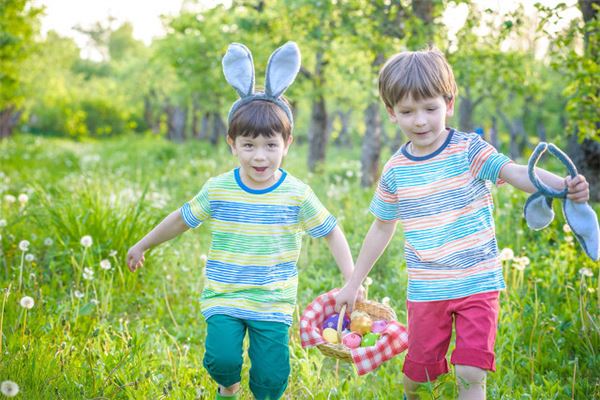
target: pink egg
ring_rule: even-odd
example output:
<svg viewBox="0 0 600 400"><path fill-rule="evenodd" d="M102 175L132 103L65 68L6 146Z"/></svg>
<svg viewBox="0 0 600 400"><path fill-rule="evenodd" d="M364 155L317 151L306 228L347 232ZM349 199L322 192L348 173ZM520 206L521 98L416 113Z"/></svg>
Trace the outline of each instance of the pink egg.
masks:
<svg viewBox="0 0 600 400"><path fill-rule="evenodd" d="M383 332L386 328L388 324L387 321L383 320L379 320L374 322L371 328L371 332L375 333L379 333Z"/></svg>
<svg viewBox="0 0 600 400"><path fill-rule="evenodd" d="M346 347L353 349L357 348L360 346L362 339L360 335L356 333L349 333L343 337L342 342Z"/></svg>

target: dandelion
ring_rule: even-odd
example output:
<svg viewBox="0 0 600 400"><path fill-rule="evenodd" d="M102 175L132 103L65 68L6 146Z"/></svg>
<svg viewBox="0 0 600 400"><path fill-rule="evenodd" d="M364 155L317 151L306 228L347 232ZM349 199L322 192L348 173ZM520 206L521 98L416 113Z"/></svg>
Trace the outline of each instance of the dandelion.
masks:
<svg viewBox="0 0 600 400"><path fill-rule="evenodd" d="M364 281L364 285L368 287L368 286L372 285L373 281L372 278L368 277L366 277Z"/></svg>
<svg viewBox="0 0 600 400"><path fill-rule="evenodd" d="M207 255L205 254L201 254L200 259L202 263L206 263L207 259Z"/></svg>
<svg viewBox="0 0 600 400"><path fill-rule="evenodd" d="M503 248L500 254L500 260L503 261L509 261L513 259L514 259L514 253L512 249L508 248Z"/></svg>
<svg viewBox="0 0 600 400"><path fill-rule="evenodd" d="M99 304L99 300L95 298L94 298L90 300L90 303L95 304L93 305L98 305Z"/></svg>
<svg viewBox="0 0 600 400"><path fill-rule="evenodd" d="M386 296L386 297L383 298L381 302L384 305L389 306L390 302L390 298Z"/></svg>
<svg viewBox="0 0 600 400"><path fill-rule="evenodd" d="M0 219L0 227L4 227L7 226L7 222L6 219Z"/></svg>
<svg viewBox="0 0 600 400"><path fill-rule="evenodd" d="M81 238L80 243L83 247L87 248L91 247L91 246L93 242L92 238L90 235L86 235Z"/></svg>
<svg viewBox="0 0 600 400"><path fill-rule="evenodd" d="M30 244L30 242L26 240L23 240L19 242L19 249L24 252L28 251Z"/></svg>
<svg viewBox="0 0 600 400"><path fill-rule="evenodd" d="M16 197L12 195L8 194L4 196L4 201L9 204L15 203L16 201Z"/></svg>
<svg viewBox="0 0 600 400"><path fill-rule="evenodd" d="M346 175L348 178L352 178L354 176L354 172L352 170L348 170L346 171Z"/></svg>
<svg viewBox="0 0 600 400"><path fill-rule="evenodd" d="M18 200L21 204L23 206L28 202L29 198L27 194L21 193L23 194L19 194L18 199Z"/></svg>
<svg viewBox="0 0 600 400"><path fill-rule="evenodd" d="M84 295L81 291L77 290L74 291L74 296L78 299L80 299L84 297Z"/></svg>
<svg viewBox="0 0 600 400"><path fill-rule="evenodd" d="M26 309L32 309L35 303L33 298L29 296L25 296L21 298L20 303L21 307L22 307Z"/></svg>
<svg viewBox="0 0 600 400"><path fill-rule="evenodd" d="M584 267L579 270L579 274L583 277L593 277L593 272L590 270L592 269L586 268Z"/></svg>
<svg viewBox="0 0 600 400"><path fill-rule="evenodd" d="M53 244L53 240L49 237L44 240L44 245L49 247L50 246Z"/></svg>
<svg viewBox="0 0 600 400"><path fill-rule="evenodd" d="M29 253L25 255L25 261L29 262L33 262L35 259L35 255L30 253Z"/></svg>
<svg viewBox="0 0 600 400"><path fill-rule="evenodd" d="M102 269L107 271L111 269L111 264L109 260L108 259L104 259L100 261L100 266Z"/></svg>
<svg viewBox="0 0 600 400"><path fill-rule="evenodd" d="M87 280L91 280L90 281L94 279L94 271L91 269L85 266L83 274L83 279Z"/></svg>
<svg viewBox="0 0 600 400"><path fill-rule="evenodd" d="M109 257L114 257L112 258L116 257L117 253L117 251L115 250L111 250L109 253Z"/></svg>
<svg viewBox="0 0 600 400"><path fill-rule="evenodd" d="M573 236L569 236L571 235L567 236L564 238L567 243L572 244L574 241Z"/></svg>
<svg viewBox="0 0 600 400"><path fill-rule="evenodd" d="M7 381L3 381L0 385L0 391L4 396L8 397L12 397L16 396L19 392L19 388L18 384L12 381L6 380Z"/></svg>
<svg viewBox="0 0 600 400"><path fill-rule="evenodd" d="M564 224L563 227L563 232L568 234L572 232L571 228L568 224Z"/></svg>

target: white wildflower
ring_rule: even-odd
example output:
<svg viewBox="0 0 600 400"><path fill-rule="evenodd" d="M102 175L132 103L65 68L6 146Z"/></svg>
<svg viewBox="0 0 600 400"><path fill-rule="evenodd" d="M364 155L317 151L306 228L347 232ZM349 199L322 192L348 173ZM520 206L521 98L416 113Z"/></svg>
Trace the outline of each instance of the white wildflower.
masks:
<svg viewBox="0 0 600 400"><path fill-rule="evenodd" d="M90 300L90 304L91 303L95 305L98 305L100 303L98 299L93 298L93 299Z"/></svg>
<svg viewBox="0 0 600 400"><path fill-rule="evenodd" d="M91 269L85 266L83 274L83 278L86 280L93 280L94 278L94 271Z"/></svg>
<svg viewBox="0 0 600 400"><path fill-rule="evenodd" d="M117 251L115 250L111 250L109 253L109 257L116 257L117 253Z"/></svg>
<svg viewBox="0 0 600 400"><path fill-rule="evenodd" d="M354 176L354 172L352 170L348 170L346 171L346 175L348 178L352 178Z"/></svg>
<svg viewBox="0 0 600 400"><path fill-rule="evenodd" d="M111 264L109 260L108 259L104 259L100 261L100 266L102 269L107 271L111 269Z"/></svg>
<svg viewBox="0 0 600 400"><path fill-rule="evenodd" d="M33 262L35 259L35 255L30 253L29 253L25 255L25 260L28 262Z"/></svg>
<svg viewBox="0 0 600 400"><path fill-rule="evenodd" d="M21 240L23 241L19 242L19 249L24 252L28 251L30 243L30 242L26 240Z"/></svg>
<svg viewBox="0 0 600 400"><path fill-rule="evenodd" d="M364 285L367 286L368 286L372 285L373 281L372 278L368 277L366 277L364 281Z"/></svg>
<svg viewBox="0 0 600 400"><path fill-rule="evenodd" d="M588 268L582 268L579 270L579 274L585 277L593 277L593 272Z"/></svg>
<svg viewBox="0 0 600 400"><path fill-rule="evenodd" d="M20 303L21 307L25 308L26 309L32 309L35 303L33 298L29 296L25 296L21 298Z"/></svg>
<svg viewBox="0 0 600 400"><path fill-rule="evenodd" d="M202 263L206 263L207 259L207 255L205 254L201 254L200 259Z"/></svg>
<svg viewBox="0 0 600 400"><path fill-rule="evenodd" d="M519 258L519 262L525 266L525 267L529 265L530 263L530 259L526 256L524 256Z"/></svg>
<svg viewBox="0 0 600 400"><path fill-rule="evenodd" d="M564 224L563 227L563 232L566 233L570 233L572 232L571 228L568 224Z"/></svg>
<svg viewBox="0 0 600 400"><path fill-rule="evenodd" d="M8 397L12 397L16 396L19 392L19 388L18 384L12 381L6 380L7 381L3 381L0 385L0 391L4 396Z"/></svg>
<svg viewBox="0 0 600 400"><path fill-rule="evenodd" d="M16 201L16 197L12 195L8 194L4 196L4 201L9 204L15 203Z"/></svg>
<svg viewBox="0 0 600 400"><path fill-rule="evenodd" d="M19 194L18 199L18 201L22 204L20 205L24 205L28 202L29 198L27 194L21 193L23 194Z"/></svg>
<svg viewBox="0 0 600 400"><path fill-rule="evenodd" d="M573 236L569 236L571 235L567 236L564 238L567 243L572 244L574 241Z"/></svg>
<svg viewBox="0 0 600 400"><path fill-rule="evenodd" d="M390 302L390 298L386 296L386 297L383 298L381 302L384 305L388 305L389 307Z"/></svg>
<svg viewBox="0 0 600 400"><path fill-rule="evenodd" d="M500 254L500 260L503 261L509 261L513 259L514 257L514 253L512 249L508 248L503 248Z"/></svg>
<svg viewBox="0 0 600 400"><path fill-rule="evenodd" d="M93 241L91 236L87 235L86 235L81 238L80 243L83 247L89 248L92 245Z"/></svg>
<svg viewBox="0 0 600 400"><path fill-rule="evenodd" d="M83 298L84 296L84 295L81 291L77 290L74 291L74 296L79 299Z"/></svg>
<svg viewBox="0 0 600 400"><path fill-rule="evenodd" d="M7 226L7 222L6 219L0 219L0 227L4 227Z"/></svg>
<svg viewBox="0 0 600 400"><path fill-rule="evenodd" d="M53 240L49 237L44 240L44 245L47 246L51 246L53 244Z"/></svg>

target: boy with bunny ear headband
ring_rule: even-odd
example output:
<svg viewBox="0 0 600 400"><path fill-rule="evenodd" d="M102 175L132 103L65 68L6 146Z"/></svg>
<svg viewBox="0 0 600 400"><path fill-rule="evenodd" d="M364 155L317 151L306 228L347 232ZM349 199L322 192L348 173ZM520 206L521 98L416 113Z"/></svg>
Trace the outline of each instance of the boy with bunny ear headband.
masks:
<svg viewBox="0 0 600 400"><path fill-rule="evenodd" d="M295 307L298 279L297 262L304 233L316 238L324 237L339 268L346 280L352 275L353 263L348 244L335 219L319 201L310 187L280 167L292 141L293 116L287 102L281 96L295 78L300 66L300 54L296 44L290 42L276 50L269 59L265 93L254 93L254 68L250 51L242 44L231 44L223 60L223 70L226 78L241 97L232 107L228 120L227 142L240 163L237 168L208 180L196 196L172 213L154 229L129 250L127 258L129 268L134 271L144 262L144 251L206 222L211 234L211 243L205 267L204 288L201 297L201 311L206 319L207 329L203 365L218 385L217 399L238 397L243 359L243 342L247 333L249 340L248 354L251 361L249 385L255 399L279 399L285 391L290 371L289 356L289 329Z"/></svg>

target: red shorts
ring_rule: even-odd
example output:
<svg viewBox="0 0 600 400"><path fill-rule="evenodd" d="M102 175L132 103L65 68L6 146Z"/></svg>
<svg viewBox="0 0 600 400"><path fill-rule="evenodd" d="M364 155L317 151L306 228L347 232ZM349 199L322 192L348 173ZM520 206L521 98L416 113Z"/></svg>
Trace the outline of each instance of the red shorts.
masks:
<svg viewBox="0 0 600 400"><path fill-rule="evenodd" d="M456 345L451 357L451 363L455 365L464 365L477 367L486 370L495 371L495 362L494 345L496 336L499 306L499 291L471 295L464 298L440 301L420 302L407 301L408 321L408 349L403 368L404 374L413 381L420 382L433 381L440 375L448 372L448 365L446 359L446 355L452 335L452 325L454 320L456 333Z"/></svg>

